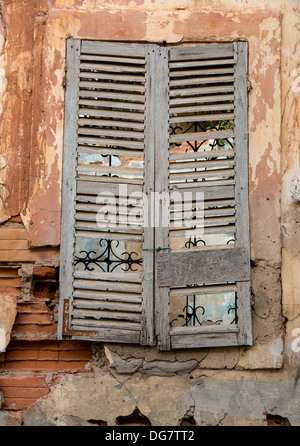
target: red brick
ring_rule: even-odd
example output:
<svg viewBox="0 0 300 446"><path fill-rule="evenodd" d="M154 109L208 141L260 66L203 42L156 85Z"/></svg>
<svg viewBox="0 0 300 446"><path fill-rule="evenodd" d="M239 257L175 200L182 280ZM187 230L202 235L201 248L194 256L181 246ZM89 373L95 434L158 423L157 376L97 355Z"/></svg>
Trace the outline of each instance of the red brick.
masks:
<svg viewBox="0 0 300 446"><path fill-rule="evenodd" d="M57 272L55 268L54 267L40 266L36 266L38 267L34 267L33 274L35 276L40 278L49 279L56 279L57 275Z"/></svg>
<svg viewBox="0 0 300 446"><path fill-rule="evenodd" d="M49 393L49 389L45 388L32 388L28 387L24 388L18 387L19 388L10 387L6 387L1 390L3 394L4 398L5 401L7 397L8 398L33 398L37 399L47 395Z"/></svg>
<svg viewBox="0 0 300 446"><path fill-rule="evenodd" d="M18 388L16 387L43 388L47 388L47 386L45 382L45 377L41 376L23 375L18 375L14 376L10 374L11 375L0 375L0 388L7 387L13 387Z"/></svg>
<svg viewBox="0 0 300 446"><path fill-rule="evenodd" d="M16 320L15 324L28 325L34 324L43 325L48 325L53 323L49 318L49 314L43 314L37 313L39 314L27 313L19 313L16 319Z"/></svg>
<svg viewBox="0 0 300 446"><path fill-rule="evenodd" d="M33 404L36 400L35 398L7 398L5 401L4 407L3 408L7 410L24 410L26 409Z"/></svg>
<svg viewBox="0 0 300 446"><path fill-rule="evenodd" d="M57 329L55 324L43 325L44 326L31 324L26 325L22 325L16 324L13 328L14 332L18 335L22 335L27 334L35 335L36 333L37 337L42 334L55 334L56 336Z"/></svg>

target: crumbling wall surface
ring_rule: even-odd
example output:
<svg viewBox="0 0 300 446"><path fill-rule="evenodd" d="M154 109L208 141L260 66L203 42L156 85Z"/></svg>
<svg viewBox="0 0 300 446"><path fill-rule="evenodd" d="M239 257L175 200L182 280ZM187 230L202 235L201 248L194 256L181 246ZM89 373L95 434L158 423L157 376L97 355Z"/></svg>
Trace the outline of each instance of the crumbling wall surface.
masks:
<svg viewBox="0 0 300 446"><path fill-rule="evenodd" d="M244 425L285 424L300 425L298 370L299 357L295 334L300 327L299 229L300 205L290 194L291 180L300 180L299 161L299 58L300 10L298 0L169 0L103 0L0 0L0 313L6 315L5 324L0 319L0 328L5 329L5 352L0 353L0 425L22 424L29 425L109 425L130 423L160 425ZM249 41L249 155L252 285L253 346L245 348L223 348L160 352L156 348L119 345L105 345L74 341L57 341L57 309L59 289L60 188L62 159L65 58L65 42L68 37L118 41L188 43L229 41L241 39Z"/></svg>

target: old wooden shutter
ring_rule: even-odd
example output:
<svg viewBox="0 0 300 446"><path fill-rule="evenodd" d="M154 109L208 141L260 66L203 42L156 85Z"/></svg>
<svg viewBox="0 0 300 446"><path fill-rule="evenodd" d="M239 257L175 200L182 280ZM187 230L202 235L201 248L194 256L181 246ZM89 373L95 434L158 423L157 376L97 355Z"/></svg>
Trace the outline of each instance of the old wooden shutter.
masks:
<svg viewBox="0 0 300 446"><path fill-rule="evenodd" d="M168 72L169 94L169 114L165 109L167 101L162 93L163 114L160 126L161 147L156 156L158 163L155 183L157 192L176 191L179 195L189 191L192 195L189 203L196 210L195 192L204 192L204 235L200 235L194 217L185 220L185 226L181 228L179 223L183 218L176 204L171 204L169 219L169 228L160 223L155 231L155 245L170 249L156 252L156 325L160 349L240 345L251 344L249 222L248 199L248 146L247 105L247 42L238 42L233 44L207 45L170 48L162 61L164 78ZM217 312L223 307L223 315Z"/></svg>
<svg viewBox="0 0 300 446"><path fill-rule="evenodd" d="M86 41L71 39L67 43L67 61L63 177L61 245L61 272L59 337L70 336L74 339L87 339L105 341L151 344L155 341L153 327L153 254L154 240L153 227L144 227L141 210L143 205L142 193L150 194L154 172L154 156L153 123L154 109L153 80L157 50L151 45L127 44ZM117 210L116 216L107 221L102 212L105 203L107 212Z"/></svg>

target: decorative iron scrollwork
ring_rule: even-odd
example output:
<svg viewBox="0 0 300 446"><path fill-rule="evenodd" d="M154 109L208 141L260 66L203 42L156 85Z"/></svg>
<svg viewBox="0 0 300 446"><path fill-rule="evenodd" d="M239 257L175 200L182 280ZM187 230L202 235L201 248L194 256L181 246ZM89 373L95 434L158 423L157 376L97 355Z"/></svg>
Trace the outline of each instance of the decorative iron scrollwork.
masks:
<svg viewBox="0 0 300 446"><path fill-rule="evenodd" d="M75 265L82 264L84 265L84 269L90 271L94 271L95 267L100 268L104 272L113 272L116 268L120 266L123 271L137 271L136 266L142 266L142 258L140 258L136 252L126 252L126 251L121 254L122 258L115 252L119 245L119 241L111 240L106 240L102 239L99 241L99 245L102 251L98 256L95 250L87 251L83 250L79 252L79 254L83 253L86 255L82 257L75 256Z"/></svg>

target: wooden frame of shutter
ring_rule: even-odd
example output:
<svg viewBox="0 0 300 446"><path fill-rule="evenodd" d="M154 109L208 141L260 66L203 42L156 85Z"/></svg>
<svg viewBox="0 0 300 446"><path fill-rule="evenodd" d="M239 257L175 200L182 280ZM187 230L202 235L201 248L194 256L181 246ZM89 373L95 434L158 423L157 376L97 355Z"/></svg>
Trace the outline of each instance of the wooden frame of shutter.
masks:
<svg viewBox="0 0 300 446"><path fill-rule="evenodd" d="M67 44L64 149L63 161L60 290L58 333L59 340L66 338L110 342L139 343L143 345L153 345L157 342L160 349L244 345L251 345L250 268L249 214L248 203L248 137L247 82L247 60L248 54L246 42L175 47L169 48L153 44L136 44L68 39ZM78 331L71 328L71 310L74 275L73 266L75 243L75 210L76 190L78 186L76 179L79 79L81 51L96 56L101 48L101 55L113 56L144 57L146 62L145 95L144 164L145 163L143 191L150 200L151 192L169 192L169 140L177 141L184 140L179 135L169 138L169 125L176 120L169 117L169 102L175 103L170 95L169 62L181 60L191 64L196 63L201 51L203 61L222 57L226 68L226 57L234 57L234 89L227 88L234 96L236 185L227 186L226 193L235 190L237 246L223 253L230 266L240 258L243 265L234 277L237 282L238 302L238 325L226 326L180 327L169 329L169 291L172 277L171 266L176 264L176 256L193 255L197 265L197 258L206 258L208 263L213 263L217 250L181 253L163 251L158 252L153 248L169 246L169 229L162 227L160 202L159 218L155 223L155 228L144 228L143 247L145 249L143 257L144 272L142 282L142 323L140 332L120 329L117 324L111 329L92 327L85 331L83 326ZM208 78L208 86L202 89L204 94L217 92L216 88L210 87ZM223 119L222 110L214 112L215 119ZM210 189L208 194L213 196L218 187ZM94 183L93 188L101 190L101 184ZM161 271L168 265L164 275ZM120 114L111 112L111 116Z"/></svg>
<svg viewBox="0 0 300 446"><path fill-rule="evenodd" d="M220 63L220 58L230 57L234 59L234 106L235 128L234 132L235 142L235 179L236 225L236 243L234 248L230 247L201 249L194 249L190 251L162 251L156 254L156 304L160 310L160 316L157 322L158 326L159 348L165 350L176 348L218 347L223 346L252 345L250 294L250 247L249 224L248 183L248 104L247 93L248 49L247 42L237 42L233 44L205 45L173 48L169 49L170 66L174 59L178 67L195 66L198 58L209 64L210 59L218 59L216 63ZM238 325L221 325L190 327L169 327L169 286L183 285L190 283L216 283L224 281L235 281L237 285L238 305ZM170 142L186 141L186 136L170 137ZM169 145L161 146L160 150L165 152L169 150ZM219 268L223 265L219 277L214 268ZM160 154L161 158L166 159L167 155ZM160 190L166 190L166 186L160 186ZM192 140L198 136L190 134ZM165 245L170 241L164 238ZM214 92L208 86L207 91ZM224 65L229 62L224 58ZM156 239L160 238L156 231ZM165 229L158 228L163 233ZM164 330L160 329L163 324Z"/></svg>
<svg viewBox="0 0 300 446"><path fill-rule="evenodd" d="M99 181L81 183L76 180L78 132L80 61L81 54L90 54L92 60L101 55L102 60L112 62L119 58L118 62L127 62L126 58L144 58L146 70L145 77L145 114L144 118L147 122L147 129L144 125L144 145L148 147L144 152L144 185L143 190L148 197L152 189L151 182L154 175L154 145L153 134L154 124L151 120L154 101L154 95L152 91L154 84L152 78L155 72L155 62L152 45L147 45L89 41L84 41L77 39L67 39L66 76L64 152L62 192L61 257L60 282L60 293L58 339L66 338L108 342L139 343L145 345L151 345L155 344L154 327L153 281L154 237L154 230L151 226L143 229L143 248L146 249L143 256L144 270L142 277L142 318L140 330L134 330L119 328L116 318L109 329L95 323L88 327L72 328L72 311L74 275L75 225L75 211L76 193L86 194L93 190L94 195L101 191L103 181L103 177L99 177ZM112 273L102 273L98 274L82 272L76 276L82 279L95 278L101 280L109 280L108 274L112 274L113 281L116 275ZM110 112L105 115L114 117L125 116L126 108L124 112ZM135 191L136 187L133 183L129 190ZM127 147L134 146L129 140ZM114 144L108 139L108 144ZM130 86L129 91L135 88ZM120 71L124 71L121 65ZM123 107L121 101L119 105Z"/></svg>

